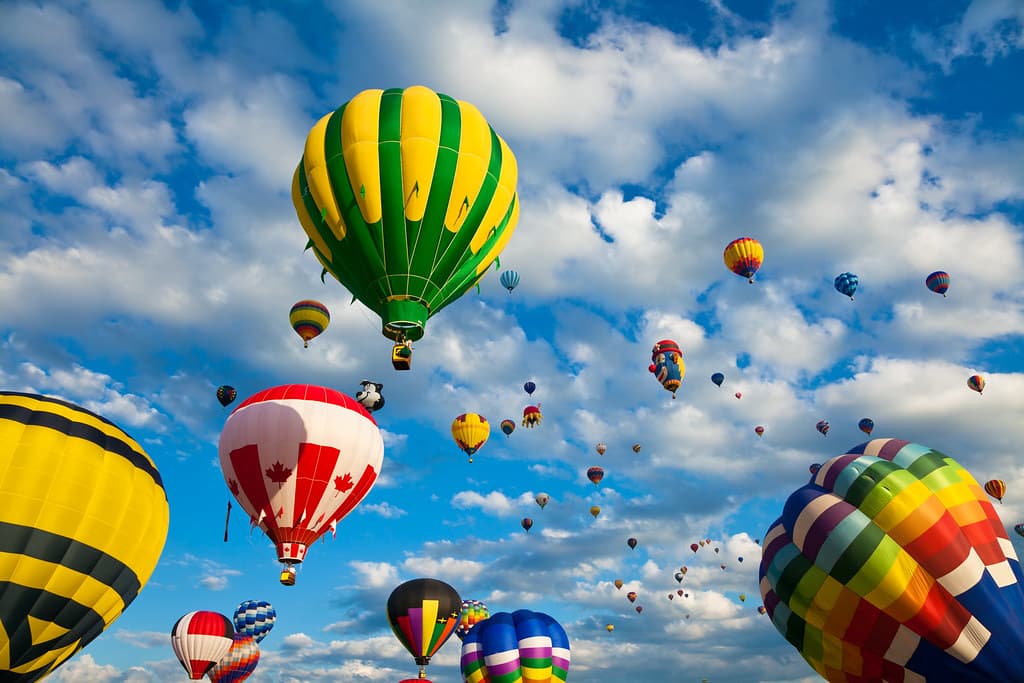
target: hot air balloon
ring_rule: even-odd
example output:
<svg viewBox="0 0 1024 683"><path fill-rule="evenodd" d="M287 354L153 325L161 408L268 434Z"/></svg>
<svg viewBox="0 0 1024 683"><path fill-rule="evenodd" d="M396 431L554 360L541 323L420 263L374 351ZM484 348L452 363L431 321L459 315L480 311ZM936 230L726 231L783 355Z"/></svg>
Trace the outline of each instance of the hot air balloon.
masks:
<svg viewBox="0 0 1024 683"><path fill-rule="evenodd" d="M533 525L533 520L528 517L524 517L521 521L521 526L527 533Z"/></svg>
<svg viewBox="0 0 1024 683"><path fill-rule="evenodd" d="M814 479L790 495L781 514L766 533L759 573L762 598L775 626L819 674L829 680L952 681L1024 681L1024 595L1020 565L997 513L970 473L950 457L928 447L896 439L874 439L824 463Z"/></svg>
<svg viewBox="0 0 1024 683"><path fill-rule="evenodd" d="M233 615L234 630L239 634L252 636L257 643L261 642L273 627L276 621L276 611L270 603L265 601L248 600L239 604Z"/></svg>
<svg viewBox="0 0 1024 683"><path fill-rule="evenodd" d="M507 289L510 294L517 286L520 280L519 274L514 270L505 270L501 275L499 279L501 285Z"/></svg>
<svg viewBox="0 0 1024 683"><path fill-rule="evenodd" d="M230 620L224 615L210 611L195 611L186 614L177 620L171 630L171 641L172 649L191 680L200 680L226 656L234 641L234 630Z"/></svg>
<svg viewBox="0 0 1024 683"><path fill-rule="evenodd" d="M765 429L763 426L757 425L754 430L756 434L760 437L763 436Z"/></svg>
<svg viewBox="0 0 1024 683"><path fill-rule="evenodd" d="M927 276L926 281L926 286L931 291L940 294L945 298L950 282L950 277L948 273L944 271L936 271Z"/></svg>
<svg viewBox="0 0 1024 683"><path fill-rule="evenodd" d="M652 349L650 371L665 390L671 392L674 400L677 391L685 374L685 366L679 346L676 342L667 339L656 342Z"/></svg>
<svg viewBox="0 0 1024 683"><path fill-rule="evenodd" d="M545 493L539 493L535 498L535 502L541 507L542 511L550 499L550 496Z"/></svg>
<svg viewBox="0 0 1024 683"><path fill-rule="evenodd" d="M605 628L607 632L611 633L612 632L613 632L615 628L613 624L606 624Z"/></svg>
<svg viewBox="0 0 1024 683"><path fill-rule="evenodd" d="M812 475L817 473L822 465L819 463L813 463L808 467L809 471Z"/></svg>
<svg viewBox="0 0 1024 683"><path fill-rule="evenodd" d="M266 389L248 398L231 413L222 430L219 442L219 458L224 479L239 504L250 516L251 524L259 526L275 545L279 561L289 565L302 563L310 545L329 531L365 498L377 480L383 458L383 439L373 417L355 400L331 388L302 384L291 384Z"/></svg>
<svg viewBox="0 0 1024 683"><path fill-rule="evenodd" d="M627 593L627 598L631 603L635 602L638 596L637 592L632 591Z"/></svg>
<svg viewBox="0 0 1024 683"><path fill-rule="evenodd" d="M459 625L455 632L456 636L462 641L473 626L489 617L489 611L485 603L479 600L463 600Z"/></svg>
<svg viewBox="0 0 1024 683"><path fill-rule="evenodd" d="M676 592L676 595L680 597L682 597L685 595L686 595L682 589L678 589Z"/></svg>
<svg viewBox="0 0 1024 683"><path fill-rule="evenodd" d="M617 579L614 581L614 585L615 585L617 589L621 589L621 588L624 584L624 583L621 579Z"/></svg>
<svg viewBox="0 0 1024 683"><path fill-rule="evenodd" d="M236 632L231 645L226 655L216 663L214 667L206 673L212 683L239 683L248 679L259 663L260 653L259 646L253 636Z"/></svg>
<svg viewBox="0 0 1024 683"><path fill-rule="evenodd" d="M312 300L303 300L294 304L291 308L289 318L291 326L304 342L304 347L308 347L308 342L322 333L328 326L330 319L329 311L325 305L318 301Z"/></svg>
<svg viewBox="0 0 1024 683"><path fill-rule="evenodd" d="M631 549L635 549L638 544L638 540L635 538L631 537L627 539L627 544Z"/></svg>
<svg viewBox="0 0 1024 683"><path fill-rule="evenodd" d="M368 412L372 413L384 407L385 400L381 393L384 384L368 380L361 380L360 385L361 389L356 393L355 398Z"/></svg>
<svg viewBox="0 0 1024 683"><path fill-rule="evenodd" d="M692 543L690 546L691 550L695 553L697 552L699 547L697 543Z"/></svg>
<svg viewBox="0 0 1024 683"><path fill-rule="evenodd" d="M736 392L734 395L736 399L741 399L742 397L742 393L740 392Z"/></svg>
<svg viewBox="0 0 1024 683"><path fill-rule="evenodd" d="M734 240L726 246L723 256L725 264L732 272L742 277L747 278L749 282L753 284L754 275L763 263L764 253L762 245L755 239L748 237L742 237Z"/></svg>
<svg viewBox="0 0 1024 683"><path fill-rule="evenodd" d="M715 547L714 550L715 554L718 554L719 552L719 547Z"/></svg>
<svg viewBox="0 0 1024 683"><path fill-rule="evenodd" d="M1024 524L1016 524L1014 527L1014 531L1019 535L1023 537L1024 537Z"/></svg>
<svg viewBox="0 0 1024 683"><path fill-rule="evenodd" d="M3 681L36 681L46 676L95 639L121 615L147 583L161 555L167 535L169 515L167 498L157 466L136 441L109 420L70 402L34 394L0 391L0 676Z"/></svg>
<svg viewBox="0 0 1024 683"><path fill-rule="evenodd" d="M451 427L452 437L459 448L469 456L469 463L473 462L472 456L486 443L490 432L490 424L483 416L473 413L464 413L453 420Z"/></svg>
<svg viewBox="0 0 1024 683"><path fill-rule="evenodd" d="M599 485L602 480L604 476L604 471L602 467L598 466L593 466L587 469L587 477L590 481L596 485Z"/></svg>
<svg viewBox="0 0 1024 683"><path fill-rule="evenodd" d="M528 681L532 683L555 683L566 680L570 665L570 643L565 631L558 622L547 614L523 609L512 613L498 612L478 624L464 639L461 654L461 671L465 683L498 683L504 681Z"/></svg>
<svg viewBox="0 0 1024 683"><path fill-rule="evenodd" d="M526 428L533 428L538 425L539 425L543 418L540 408L539 402L536 406L532 405L526 406L523 411L522 425Z"/></svg>
<svg viewBox="0 0 1024 683"><path fill-rule="evenodd" d="M431 658L444 644L459 625L462 608L462 600L455 589L445 582L430 578L418 578L403 583L394 589L387 602L387 615L389 623L397 639L414 658L416 664L420 666L419 678L426 678L424 668L429 663Z"/></svg>
<svg viewBox="0 0 1024 683"><path fill-rule="evenodd" d="M1000 503L1006 492L1006 484L1001 480L997 479L993 479L986 482L984 486L985 492L995 498L996 498Z"/></svg>
<svg viewBox="0 0 1024 683"><path fill-rule="evenodd" d="M724 381L725 377L723 373L719 372L716 372L711 375L711 380L716 386L720 387Z"/></svg>
<svg viewBox="0 0 1024 683"><path fill-rule="evenodd" d="M971 375L967 381L967 385L970 389L979 393L980 394L983 392L986 382L982 376L978 375Z"/></svg>
<svg viewBox="0 0 1024 683"><path fill-rule="evenodd" d="M501 431L508 437L514 432L516 426L514 421L509 419L505 419L501 421L500 426Z"/></svg>
<svg viewBox="0 0 1024 683"><path fill-rule="evenodd" d="M634 608L637 613L640 614L642 613L644 608L643 607L642 605L639 605Z"/></svg>
<svg viewBox="0 0 1024 683"><path fill-rule="evenodd" d="M834 288L839 292L847 296L852 300L854 299L854 294L858 288L859 280L856 274L846 272L837 276L834 280Z"/></svg>
<svg viewBox="0 0 1024 683"><path fill-rule="evenodd" d="M365 90L315 124L310 132L292 182L292 202L317 260L355 297L381 317L383 335L399 344L421 339L427 319L474 287L503 250L518 223L517 164L511 151L474 106L420 86L405 89Z"/></svg>
<svg viewBox="0 0 1024 683"><path fill-rule="evenodd" d="M739 596L738 596L741 602L745 602L746 598L746 597L745 593L740 593Z"/></svg>
<svg viewBox="0 0 1024 683"><path fill-rule="evenodd" d="M683 579L685 575L682 571L680 571L675 573L674 577L677 582L680 583Z"/></svg>
<svg viewBox="0 0 1024 683"><path fill-rule="evenodd" d="M758 613L762 615L766 613L766 609L763 605L759 605L757 608Z"/></svg>
<svg viewBox="0 0 1024 683"><path fill-rule="evenodd" d="M532 395L536 389L536 384L532 381L527 381L523 386L524 391L529 395L532 396Z"/></svg>
<svg viewBox="0 0 1024 683"><path fill-rule="evenodd" d="M601 507L595 505L590 507L589 511L592 516L596 519L599 515L601 511Z"/></svg>
<svg viewBox="0 0 1024 683"><path fill-rule="evenodd" d="M639 453L641 450L641 444L637 443L633 444L632 449L634 453Z"/></svg>
<svg viewBox="0 0 1024 683"><path fill-rule="evenodd" d="M607 449L606 443L600 442L595 447L595 449L599 455L604 455Z"/></svg>
<svg viewBox="0 0 1024 683"><path fill-rule="evenodd" d="M227 385L223 385L217 388L216 393L217 398L221 405L225 407L232 403L237 396L237 392L234 387Z"/></svg>
<svg viewBox="0 0 1024 683"><path fill-rule="evenodd" d="M868 418L862 418L858 423L858 428L866 434L870 435L874 428L874 423L872 419Z"/></svg>
<svg viewBox="0 0 1024 683"><path fill-rule="evenodd" d="M822 434L822 435L827 437L827 434L830 428L829 422L825 420L821 420L816 423L816 430Z"/></svg>

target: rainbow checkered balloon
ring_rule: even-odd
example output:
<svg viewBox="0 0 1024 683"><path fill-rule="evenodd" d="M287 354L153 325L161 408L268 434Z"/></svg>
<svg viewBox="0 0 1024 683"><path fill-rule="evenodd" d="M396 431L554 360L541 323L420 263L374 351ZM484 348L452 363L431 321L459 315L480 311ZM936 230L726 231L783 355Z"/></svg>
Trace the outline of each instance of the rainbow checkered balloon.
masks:
<svg viewBox="0 0 1024 683"><path fill-rule="evenodd" d="M824 463L807 484L793 493L765 536L759 574L762 598L774 625L820 675L833 682L875 681L912 682L1024 681L1024 575L1005 528L981 486L966 469L951 458L929 447L896 439L874 439Z"/></svg>
<svg viewBox="0 0 1024 683"><path fill-rule="evenodd" d="M212 683L239 683L246 680L253 672L259 663L260 651L258 644L251 635L240 633L235 633L229 652L206 674Z"/></svg>
<svg viewBox="0 0 1024 683"><path fill-rule="evenodd" d="M459 639L463 640L471 628L476 624L488 618L490 614L487 605L479 600L462 600L461 617L458 627L455 632Z"/></svg>
<svg viewBox="0 0 1024 683"><path fill-rule="evenodd" d="M512 613L498 612L476 625L464 638L461 657L461 670L465 683L553 683L566 680L570 663L570 647L568 637L560 624L547 614L521 609Z"/></svg>

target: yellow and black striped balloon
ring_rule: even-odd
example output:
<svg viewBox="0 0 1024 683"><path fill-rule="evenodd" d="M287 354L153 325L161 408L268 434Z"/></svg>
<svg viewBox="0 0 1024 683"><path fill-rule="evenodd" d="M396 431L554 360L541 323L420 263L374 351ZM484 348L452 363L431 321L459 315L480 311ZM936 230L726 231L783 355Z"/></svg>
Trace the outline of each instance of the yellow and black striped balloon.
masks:
<svg viewBox="0 0 1024 683"><path fill-rule="evenodd" d="M111 422L76 405L53 398L24 393L0 392L0 681L38 681L80 650L117 619L148 581L162 552L168 530L169 508L161 478L153 461L133 439Z"/></svg>

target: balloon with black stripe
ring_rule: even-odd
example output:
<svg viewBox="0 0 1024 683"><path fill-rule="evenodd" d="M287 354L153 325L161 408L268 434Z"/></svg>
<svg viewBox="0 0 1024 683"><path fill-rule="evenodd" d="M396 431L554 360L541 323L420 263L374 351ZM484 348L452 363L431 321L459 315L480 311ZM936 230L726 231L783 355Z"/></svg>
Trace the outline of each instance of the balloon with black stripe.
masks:
<svg viewBox="0 0 1024 683"><path fill-rule="evenodd" d="M160 557L167 536L169 515L167 498L157 467L139 444L112 422L81 407L59 399L32 394L2 391L0 395L0 680L18 683L41 680L93 640L118 618L146 584Z"/></svg>

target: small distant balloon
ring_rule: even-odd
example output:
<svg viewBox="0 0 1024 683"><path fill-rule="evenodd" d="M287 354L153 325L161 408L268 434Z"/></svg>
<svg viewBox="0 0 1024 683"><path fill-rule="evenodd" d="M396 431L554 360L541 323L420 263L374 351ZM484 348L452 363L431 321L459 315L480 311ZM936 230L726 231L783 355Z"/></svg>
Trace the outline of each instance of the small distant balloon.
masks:
<svg viewBox="0 0 1024 683"><path fill-rule="evenodd" d="M237 392L235 388L229 385L221 385L216 391L217 400L225 407L232 403L237 398Z"/></svg>
<svg viewBox="0 0 1024 683"><path fill-rule="evenodd" d="M742 397L742 393L740 392L736 392L734 395L736 399L741 399Z"/></svg>
<svg viewBox="0 0 1024 683"><path fill-rule="evenodd" d="M505 270L501 275L499 279L501 285L507 289L510 294L513 291L520 281L520 275L514 270Z"/></svg>
<svg viewBox="0 0 1024 683"><path fill-rule="evenodd" d="M595 505L591 507L589 511L592 516L596 519L599 515L601 511L600 507Z"/></svg>
<svg viewBox="0 0 1024 683"><path fill-rule="evenodd" d="M521 525L524 530L528 532L533 525L533 520L528 517L524 517L521 521Z"/></svg>
<svg viewBox="0 0 1024 683"><path fill-rule="evenodd" d="M926 281L926 285L929 290L935 293L940 294L945 298L950 282L950 277L948 273L940 270L934 272L927 276Z"/></svg>
<svg viewBox="0 0 1024 683"><path fill-rule="evenodd" d="M745 602L746 598L746 597L745 593L740 593L739 596L738 596L741 602Z"/></svg>
<svg viewBox="0 0 1024 683"><path fill-rule="evenodd" d="M603 442L599 442L601 443L596 444L595 449L598 454L603 456L607 449L607 445Z"/></svg>
<svg viewBox="0 0 1024 683"><path fill-rule="evenodd" d="M826 437L830 427L829 422L825 420L821 420L816 423L816 430Z"/></svg>
<svg viewBox="0 0 1024 683"><path fill-rule="evenodd" d="M635 592L631 591L627 593L627 598L631 603L635 602L638 596L639 595Z"/></svg>
<svg viewBox="0 0 1024 683"><path fill-rule="evenodd" d="M614 585L615 585L617 589L621 589L624 584L623 580L621 579L617 579L614 581Z"/></svg>
<svg viewBox="0 0 1024 683"><path fill-rule="evenodd" d="M756 239L749 237L740 237L729 243L725 248L723 255L725 265L735 274L748 279L751 284L755 274L763 262L764 252L762 245Z"/></svg>
<svg viewBox="0 0 1024 683"><path fill-rule="evenodd" d="M967 386L972 390L981 394L985 388L986 382L982 376L978 375L971 375L967 381Z"/></svg>
<svg viewBox="0 0 1024 683"><path fill-rule="evenodd" d="M754 432L760 437L764 435L765 429L763 426L757 425L759 426L756 426Z"/></svg>
<svg viewBox="0 0 1024 683"><path fill-rule="evenodd" d="M862 418L858 423L858 428L866 434L870 435L874 428L874 423L872 419L868 418Z"/></svg>
<svg viewBox="0 0 1024 683"><path fill-rule="evenodd" d="M673 399L685 375L685 365L679 345L674 340L666 339L655 343L652 349L651 362L648 369L655 377L665 390L671 392Z"/></svg>
<svg viewBox="0 0 1024 683"><path fill-rule="evenodd" d="M598 466L594 466L587 469L587 477L590 481L596 485L599 485L603 478L605 473L602 467Z"/></svg>
<svg viewBox="0 0 1024 683"><path fill-rule="evenodd" d="M766 614L766 609L763 605L759 605L757 609L758 613L762 615Z"/></svg>
<svg viewBox="0 0 1024 683"><path fill-rule="evenodd" d="M638 541L635 537L631 537L627 539L627 544L631 549L635 549L638 545Z"/></svg>
<svg viewBox="0 0 1024 683"><path fill-rule="evenodd" d="M529 395L533 396L532 395L536 389L536 384L532 381L527 381L523 386L524 391Z"/></svg>
<svg viewBox="0 0 1024 683"><path fill-rule="evenodd" d="M697 543L692 543L690 546L691 550L695 553L697 552L699 547Z"/></svg>
<svg viewBox="0 0 1024 683"><path fill-rule="evenodd" d="M523 411L522 425L526 428L531 429L539 425L543 418L540 408L539 402L536 406L531 405L526 406Z"/></svg>
<svg viewBox="0 0 1024 683"><path fill-rule="evenodd" d="M723 373L719 372L715 372L715 373L711 375L711 380L716 386L720 387L724 381L725 377Z"/></svg>
<svg viewBox="0 0 1024 683"><path fill-rule="evenodd" d="M636 612L639 614L643 612L643 606L639 605L635 607Z"/></svg>
<svg viewBox="0 0 1024 683"><path fill-rule="evenodd" d="M837 291L847 296L852 300L859 284L859 280L858 276L850 272L846 272L837 276L834 281L834 286Z"/></svg>
<svg viewBox="0 0 1024 683"><path fill-rule="evenodd" d="M548 503L550 499L549 495L545 493L539 493L535 498L535 502L541 507L542 511Z"/></svg>
<svg viewBox="0 0 1024 683"><path fill-rule="evenodd" d="M514 421L509 419L505 419L501 421L500 426L501 431L508 437L515 431L516 425Z"/></svg>
<svg viewBox="0 0 1024 683"><path fill-rule="evenodd" d="M997 479L988 480L984 485L984 489L986 493L995 498L1000 502L1005 495L1007 489L1004 481Z"/></svg>
<svg viewBox="0 0 1024 683"><path fill-rule="evenodd" d="M809 471L812 475L817 473L820 469L822 464L818 463L813 463L808 467Z"/></svg>
<svg viewBox="0 0 1024 683"><path fill-rule="evenodd" d="M294 304L290 310L289 319L294 331L300 336L304 343L304 347L308 347L309 341L318 336L327 328L330 320L330 314L328 308L319 301L311 300L303 300Z"/></svg>
<svg viewBox="0 0 1024 683"><path fill-rule="evenodd" d="M641 450L641 444L637 443L633 444L632 449L634 453L639 453Z"/></svg>
<svg viewBox="0 0 1024 683"><path fill-rule="evenodd" d="M680 571L675 573L674 577L677 582L677 583L681 583L684 577L684 573Z"/></svg>
<svg viewBox="0 0 1024 683"><path fill-rule="evenodd" d="M606 624L605 628L608 633L613 632L615 628L613 624Z"/></svg>

